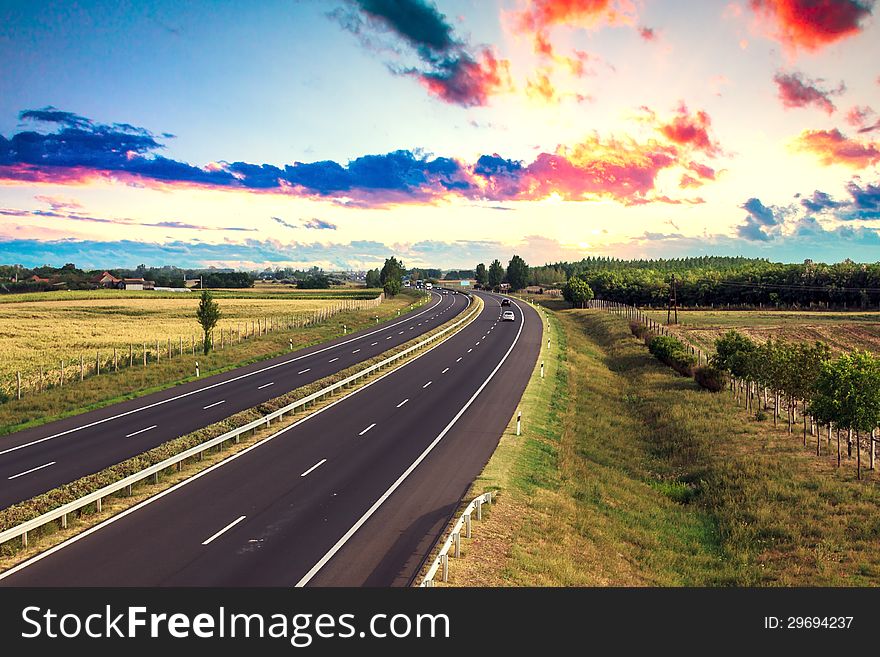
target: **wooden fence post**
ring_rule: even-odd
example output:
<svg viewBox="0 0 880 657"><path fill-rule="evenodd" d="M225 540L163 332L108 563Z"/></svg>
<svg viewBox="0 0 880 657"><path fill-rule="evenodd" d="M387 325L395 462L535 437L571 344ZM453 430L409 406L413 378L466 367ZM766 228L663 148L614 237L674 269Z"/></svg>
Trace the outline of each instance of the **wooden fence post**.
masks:
<svg viewBox="0 0 880 657"><path fill-rule="evenodd" d="M84 379L84 357L82 353L81 352L80 365L80 380L83 381Z"/></svg>
<svg viewBox="0 0 880 657"><path fill-rule="evenodd" d="M20 371L16 371L17 387L17 399L20 400L21 398L21 376Z"/></svg>

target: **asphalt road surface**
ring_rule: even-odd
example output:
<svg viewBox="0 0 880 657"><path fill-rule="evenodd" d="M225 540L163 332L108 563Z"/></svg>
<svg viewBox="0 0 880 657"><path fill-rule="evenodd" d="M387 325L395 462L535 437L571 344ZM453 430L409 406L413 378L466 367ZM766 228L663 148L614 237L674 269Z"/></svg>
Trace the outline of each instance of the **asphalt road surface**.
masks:
<svg viewBox="0 0 880 657"><path fill-rule="evenodd" d="M296 585L399 586L411 583L469 486L489 458L517 405L542 347L541 317L527 304L514 301L515 322L502 322L498 297L483 294L486 304L480 316L464 330L416 359L227 460L1 575L0 586L292 586Z"/></svg>
<svg viewBox="0 0 880 657"><path fill-rule="evenodd" d="M171 440L197 430L375 356L437 327L465 309L470 301L465 294L434 294L426 305L386 323L324 343L155 393L9 435L0 439L0 509L6 507L130 458Z"/></svg>

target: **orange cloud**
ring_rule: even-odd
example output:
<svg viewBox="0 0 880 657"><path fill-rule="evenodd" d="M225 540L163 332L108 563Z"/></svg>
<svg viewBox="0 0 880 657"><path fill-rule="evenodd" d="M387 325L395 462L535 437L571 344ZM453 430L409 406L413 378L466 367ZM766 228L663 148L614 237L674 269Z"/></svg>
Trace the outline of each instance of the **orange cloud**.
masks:
<svg viewBox="0 0 880 657"><path fill-rule="evenodd" d="M682 103L677 110L677 114L668 122L659 124L658 129L665 137L676 144L704 152L709 155L715 155L719 153L720 149L716 141L710 136L711 120L708 114L701 110L691 114L686 106Z"/></svg>
<svg viewBox="0 0 880 657"><path fill-rule="evenodd" d="M839 164L853 168L860 169L880 162L880 148L876 142L870 142L864 143L848 138L837 129L831 130L812 130L804 131L796 140L794 146L797 150L811 153L817 156L822 163L827 166Z"/></svg>

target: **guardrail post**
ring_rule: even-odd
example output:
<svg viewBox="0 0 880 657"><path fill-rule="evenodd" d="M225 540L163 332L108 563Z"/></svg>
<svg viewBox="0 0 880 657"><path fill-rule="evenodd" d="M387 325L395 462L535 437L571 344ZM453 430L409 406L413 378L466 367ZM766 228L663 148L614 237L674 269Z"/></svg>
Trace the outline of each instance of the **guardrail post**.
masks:
<svg viewBox="0 0 880 657"><path fill-rule="evenodd" d="M461 558L461 540L460 531L453 534L454 548L454 558Z"/></svg>
<svg viewBox="0 0 880 657"><path fill-rule="evenodd" d="M61 525L62 529L66 529L68 526L68 519L67 514L63 514L61 518Z"/></svg>
<svg viewBox="0 0 880 657"><path fill-rule="evenodd" d="M96 512L99 513L102 511L102 499L98 498L96 502Z"/></svg>
<svg viewBox="0 0 880 657"><path fill-rule="evenodd" d="M28 532L23 532L22 535L22 548L25 549L28 547Z"/></svg>
<svg viewBox="0 0 880 657"><path fill-rule="evenodd" d="M482 520L482 499L480 498L475 501L475 506L477 515L476 519L479 521Z"/></svg>
<svg viewBox="0 0 880 657"><path fill-rule="evenodd" d="M448 562L448 554L441 555L442 577L442 582L448 582L449 569Z"/></svg>
<svg viewBox="0 0 880 657"><path fill-rule="evenodd" d="M465 537L470 539L472 535L471 522L471 513L467 513L464 517L465 523Z"/></svg>
<svg viewBox="0 0 880 657"><path fill-rule="evenodd" d="M126 495L128 496L132 496L132 485L130 484L126 486Z"/></svg>
<svg viewBox="0 0 880 657"><path fill-rule="evenodd" d="M178 461L176 464L177 473L178 471L179 473L182 469L182 461Z"/></svg>
<svg viewBox="0 0 880 657"><path fill-rule="evenodd" d="M236 435L234 438L234 444L239 444L240 442L240 434L236 434Z"/></svg>
<svg viewBox="0 0 880 657"><path fill-rule="evenodd" d="M152 482L154 485L158 485L159 481L159 477L158 472L154 472L152 476Z"/></svg>

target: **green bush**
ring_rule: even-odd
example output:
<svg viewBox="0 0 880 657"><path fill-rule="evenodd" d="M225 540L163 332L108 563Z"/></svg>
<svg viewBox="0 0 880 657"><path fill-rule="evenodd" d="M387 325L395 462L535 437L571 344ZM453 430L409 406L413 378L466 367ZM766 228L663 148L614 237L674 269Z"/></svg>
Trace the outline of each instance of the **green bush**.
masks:
<svg viewBox="0 0 880 657"><path fill-rule="evenodd" d="M696 382L703 388L712 392L719 392L725 389L728 380L727 373L712 366L703 366L697 368L694 375Z"/></svg>
<svg viewBox="0 0 880 657"><path fill-rule="evenodd" d="M694 376L694 367L698 364L696 357L689 353L686 346L682 342L675 338L670 336L655 336L651 340L648 346L650 352L662 362L666 364L684 376Z"/></svg>

